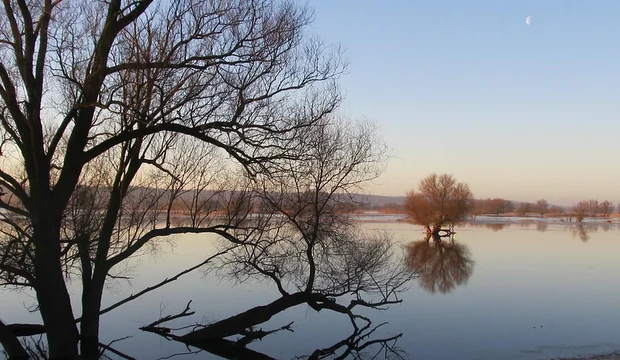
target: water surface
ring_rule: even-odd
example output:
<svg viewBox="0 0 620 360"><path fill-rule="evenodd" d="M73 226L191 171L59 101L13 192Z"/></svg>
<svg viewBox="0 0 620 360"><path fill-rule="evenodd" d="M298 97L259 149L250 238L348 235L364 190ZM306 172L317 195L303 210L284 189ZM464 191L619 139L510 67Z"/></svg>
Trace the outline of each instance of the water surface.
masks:
<svg viewBox="0 0 620 360"><path fill-rule="evenodd" d="M362 224L366 230L378 230L390 232L404 249L411 249L418 242L418 251L427 251L427 256L435 256L419 269L435 269L434 278L420 276L402 296L403 303L384 311L364 311L376 323L389 322L377 331L378 337L403 333L396 345L414 359L541 359L606 352L620 349L620 284L617 279L620 272L620 232L615 224L590 225L578 227L557 223L503 226L479 224L459 227L452 243L446 242L440 253L420 243L423 238L421 228L404 223L375 222ZM198 271L102 317L102 338L105 343L126 336L133 337L114 344L117 349L140 359L151 359L188 351L184 346L137 329L166 314L180 312L191 299L195 316L178 321L177 326L218 320L278 298L275 289L267 282L236 284ZM293 321L293 332L285 331L266 338L249 346L276 358L290 359L331 345L350 335L351 327L347 318L330 313L317 313L301 306L277 316L264 326L276 328ZM103 301L108 305L201 261L213 251L213 236L189 235L177 238L176 246L163 245L159 254L143 256L122 274L134 277L130 282L120 280L110 285L110 293ZM0 292L2 307L0 315L5 322L40 322L38 315L27 311L34 303L31 293L4 291ZM189 358L216 358L203 353ZM74 289L72 295L76 301L80 294ZM425 257L417 254L417 265Z"/></svg>

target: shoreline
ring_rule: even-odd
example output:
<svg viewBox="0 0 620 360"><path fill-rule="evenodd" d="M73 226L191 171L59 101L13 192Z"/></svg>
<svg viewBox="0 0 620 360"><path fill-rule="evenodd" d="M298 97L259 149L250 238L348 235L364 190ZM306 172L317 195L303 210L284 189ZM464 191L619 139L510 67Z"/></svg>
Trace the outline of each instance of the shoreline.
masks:
<svg viewBox="0 0 620 360"><path fill-rule="evenodd" d="M616 352L604 354L600 354L587 356L583 356L567 357L549 359L552 360L620 360L620 352L616 351Z"/></svg>

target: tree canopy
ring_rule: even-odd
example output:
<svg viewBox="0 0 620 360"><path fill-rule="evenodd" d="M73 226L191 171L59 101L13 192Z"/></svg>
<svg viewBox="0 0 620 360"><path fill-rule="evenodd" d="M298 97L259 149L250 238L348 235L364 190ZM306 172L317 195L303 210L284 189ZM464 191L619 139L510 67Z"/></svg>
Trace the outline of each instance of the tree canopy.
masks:
<svg viewBox="0 0 620 360"><path fill-rule="evenodd" d="M437 229L442 226L455 224L465 219L470 213L473 208L473 196L467 184L458 182L452 175L446 174L432 174L421 180L417 192L412 190L408 193L404 204L405 212L414 223L425 226L430 233L432 227Z"/></svg>

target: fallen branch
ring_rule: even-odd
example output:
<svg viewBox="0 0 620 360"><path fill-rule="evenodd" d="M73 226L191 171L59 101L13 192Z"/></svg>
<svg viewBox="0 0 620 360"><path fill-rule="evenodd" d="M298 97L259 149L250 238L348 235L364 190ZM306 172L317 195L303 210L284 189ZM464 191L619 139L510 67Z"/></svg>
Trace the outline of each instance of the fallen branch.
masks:
<svg viewBox="0 0 620 360"><path fill-rule="evenodd" d="M10 324L5 326L17 337L30 336L37 335L45 333L45 329L43 325L37 324Z"/></svg>

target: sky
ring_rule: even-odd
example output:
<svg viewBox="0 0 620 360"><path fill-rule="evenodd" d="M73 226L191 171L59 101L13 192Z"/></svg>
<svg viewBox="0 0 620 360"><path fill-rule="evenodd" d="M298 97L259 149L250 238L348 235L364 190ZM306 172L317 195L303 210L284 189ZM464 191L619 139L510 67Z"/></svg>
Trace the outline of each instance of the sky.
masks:
<svg viewBox="0 0 620 360"><path fill-rule="evenodd" d="M368 193L383 195L402 195L415 188L421 179L432 172L453 174L458 180L469 184L476 198L499 197L519 201L533 201L544 198L553 203L568 205L585 198L620 202L620 162L617 157L620 146L620 52L620 1L532 0L511 1L483 0L454 1L440 0L413 1L311 0L306 3L314 12L314 21L308 30L328 42L342 45L349 67L340 81L345 97L340 113L356 118L368 118L377 124L392 156L383 175L367 188ZM531 25L524 23L527 16L531 16Z"/></svg>

